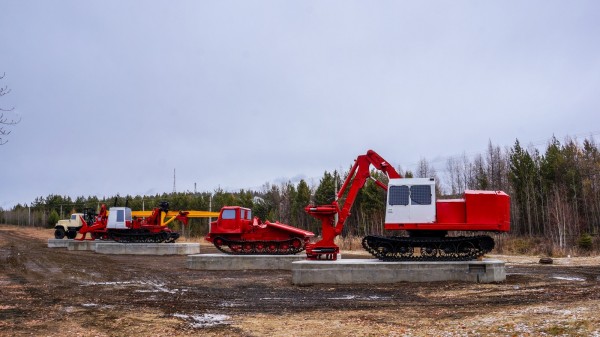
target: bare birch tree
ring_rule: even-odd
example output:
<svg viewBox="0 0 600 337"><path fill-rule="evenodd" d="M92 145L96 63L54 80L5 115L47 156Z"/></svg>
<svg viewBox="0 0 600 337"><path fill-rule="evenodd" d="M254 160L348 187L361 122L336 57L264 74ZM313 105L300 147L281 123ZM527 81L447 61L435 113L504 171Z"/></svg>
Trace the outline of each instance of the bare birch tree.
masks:
<svg viewBox="0 0 600 337"><path fill-rule="evenodd" d="M0 146L8 142L7 137L11 132L7 127L12 126L19 123L21 121L5 116L5 112L11 112L15 109L12 107L7 109L0 106ZM10 93L10 89L6 85L0 88L0 97L1 97ZM0 80L4 79L5 75L4 73L0 76Z"/></svg>

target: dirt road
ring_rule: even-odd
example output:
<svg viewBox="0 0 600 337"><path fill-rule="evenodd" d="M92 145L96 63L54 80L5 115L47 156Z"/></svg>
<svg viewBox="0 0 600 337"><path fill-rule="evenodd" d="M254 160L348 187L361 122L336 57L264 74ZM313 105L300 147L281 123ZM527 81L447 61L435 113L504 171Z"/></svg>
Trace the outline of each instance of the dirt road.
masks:
<svg viewBox="0 0 600 337"><path fill-rule="evenodd" d="M52 236L51 231L0 226L0 336L189 336L193 335L238 336L488 336L600 336L600 258L582 258L560 259L553 265L539 265L536 257L498 257L507 261L507 281L495 284L476 284L459 282L407 283L384 285L363 285L298 287L291 284L291 273L287 271L201 271L185 269L186 256L117 256L47 247L47 239ZM344 258L352 257L352 253L344 252ZM203 246L203 252L209 252L210 248Z"/></svg>

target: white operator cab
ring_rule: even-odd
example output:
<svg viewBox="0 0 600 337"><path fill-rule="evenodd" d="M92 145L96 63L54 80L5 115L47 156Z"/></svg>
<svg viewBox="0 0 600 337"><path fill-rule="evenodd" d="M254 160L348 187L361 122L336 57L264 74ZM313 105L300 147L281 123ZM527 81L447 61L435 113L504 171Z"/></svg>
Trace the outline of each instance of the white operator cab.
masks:
<svg viewBox="0 0 600 337"><path fill-rule="evenodd" d="M403 224L432 223L436 222L436 211L435 180L432 178L400 178L398 179L390 179L388 185L386 212L385 223Z"/></svg>
<svg viewBox="0 0 600 337"><path fill-rule="evenodd" d="M132 222L132 212L130 208L126 207L111 207L109 210L109 214L108 219L107 228L114 229L128 229L126 222Z"/></svg>

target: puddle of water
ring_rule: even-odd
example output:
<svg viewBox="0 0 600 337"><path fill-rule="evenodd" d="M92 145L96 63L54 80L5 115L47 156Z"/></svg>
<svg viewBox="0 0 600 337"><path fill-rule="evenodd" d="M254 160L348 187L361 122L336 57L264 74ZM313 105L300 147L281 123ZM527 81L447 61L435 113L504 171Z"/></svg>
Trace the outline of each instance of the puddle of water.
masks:
<svg viewBox="0 0 600 337"><path fill-rule="evenodd" d="M174 314L174 318L175 317L191 322L190 323L193 328L201 328L212 327L220 325L227 325L232 323L229 320L230 316L219 314L212 314L192 315L178 314Z"/></svg>

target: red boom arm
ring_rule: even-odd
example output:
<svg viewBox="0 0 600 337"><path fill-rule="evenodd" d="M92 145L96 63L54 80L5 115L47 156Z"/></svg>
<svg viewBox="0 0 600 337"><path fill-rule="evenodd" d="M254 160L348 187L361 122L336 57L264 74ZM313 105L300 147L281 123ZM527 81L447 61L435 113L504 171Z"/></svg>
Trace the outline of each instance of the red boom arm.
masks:
<svg viewBox="0 0 600 337"><path fill-rule="evenodd" d="M307 213L321 221L322 229L322 239L316 243L308 245L306 249L308 258L313 260L320 259L336 260L339 252L339 248L334 242L334 238L341 233L345 222L350 213L353 204L359 191L370 177L382 189L387 190L387 185L372 177L370 173L370 165L383 172L390 178L402 178L402 176L386 161L373 150L369 150L366 155L362 155L358 156L347 177L338 193L335 201L328 205L309 205L304 209ZM343 196L349 185L350 187L347 197L344 201L343 205L340 210L337 200ZM338 215L337 223L334 217Z"/></svg>

